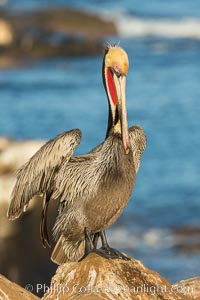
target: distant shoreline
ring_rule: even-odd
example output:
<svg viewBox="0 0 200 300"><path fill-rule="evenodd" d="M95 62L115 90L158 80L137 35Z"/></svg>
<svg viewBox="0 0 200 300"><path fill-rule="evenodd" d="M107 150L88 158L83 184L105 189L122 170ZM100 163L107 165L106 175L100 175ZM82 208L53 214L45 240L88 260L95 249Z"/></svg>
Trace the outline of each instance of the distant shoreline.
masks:
<svg viewBox="0 0 200 300"><path fill-rule="evenodd" d="M99 53L102 45L109 36L113 36L117 34L116 28L113 22L105 20L94 14L84 12L70 8L54 7L56 8L45 8L40 10L36 10L32 12L26 11L19 13L12 13L5 11L0 13L0 51L1 55L0 60L0 68L10 68L16 65L26 63L32 60L56 57L91 55L95 55Z"/></svg>

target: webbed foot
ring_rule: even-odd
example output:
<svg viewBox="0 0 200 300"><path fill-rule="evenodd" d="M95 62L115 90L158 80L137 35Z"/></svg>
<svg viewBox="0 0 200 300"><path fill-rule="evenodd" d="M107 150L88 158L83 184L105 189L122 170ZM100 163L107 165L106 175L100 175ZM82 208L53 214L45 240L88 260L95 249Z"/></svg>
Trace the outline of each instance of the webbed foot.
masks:
<svg viewBox="0 0 200 300"><path fill-rule="evenodd" d="M97 250L96 251L96 248L94 252L103 257L109 259L122 259L127 261L131 259L130 258L119 251L113 248L109 247L101 247L101 248Z"/></svg>
<svg viewBox="0 0 200 300"><path fill-rule="evenodd" d="M105 231L100 231L99 234L101 238L102 242L102 247L99 249L94 249L95 251L93 252L95 252L103 257L113 259L118 259L129 260L131 259L127 256L123 254L119 251L109 246L106 238Z"/></svg>

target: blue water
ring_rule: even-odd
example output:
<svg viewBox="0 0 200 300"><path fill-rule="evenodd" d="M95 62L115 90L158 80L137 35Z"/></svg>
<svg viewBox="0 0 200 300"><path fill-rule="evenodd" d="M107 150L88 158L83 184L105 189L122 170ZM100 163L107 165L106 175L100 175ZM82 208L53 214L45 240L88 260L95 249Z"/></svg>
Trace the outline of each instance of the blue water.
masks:
<svg viewBox="0 0 200 300"><path fill-rule="evenodd" d="M110 230L110 240L120 248L124 240L124 249L173 282L181 279L199 275L200 263L200 252L186 253L176 248L177 237L173 233L172 229L177 227L200 226L200 158L199 154L200 144L200 39L168 38L142 35L141 37L121 36L110 40L119 41L128 53L130 61L130 68L127 80L127 101L129 120L129 125L138 124L144 127L147 135L147 148L143 156L135 190L128 206L122 216ZM0 135L7 136L18 139L37 138L50 138L63 131L73 128L81 128L84 137L76 153L85 153L103 140L105 135L107 120L107 102L101 79L101 70L102 56L58 59L41 61L28 66L8 70L0 71ZM143 2L142 7L139 1L119 1L117 7L114 1L88 1L83 5L83 1L68 1L68 5L104 12L108 9L113 16L117 10L130 16L136 15L144 20L150 18L159 19L167 18L172 20L186 17L200 18L200 4L198 0L192 2L176 0L169 3L156 0ZM38 7L40 5L46 5L46 1L18 1L17 9ZM8 6L16 9L16 1L8 1ZM67 1L56 1L62 5Z"/></svg>
<svg viewBox="0 0 200 300"><path fill-rule="evenodd" d="M140 0L118 0L120 1L108 0L110 1L104 0L101 1L97 0L89 0L85 1L77 0L76 1L70 0L57 0L56 5L66 6L65 5L82 9L87 10L95 11L95 12L108 10L111 15L115 11L123 11L131 14L143 16L164 17L174 17L193 16L200 17L200 11L199 7L200 5L199 0L194 0L190 1L186 0L175 0L171 1L153 0L150 1L146 0L142 2L142 5ZM55 6L55 0L22 0L18 1L12 0L7 0L7 7L18 10L27 9L34 9L40 7L45 7L50 5Z"/></svg>

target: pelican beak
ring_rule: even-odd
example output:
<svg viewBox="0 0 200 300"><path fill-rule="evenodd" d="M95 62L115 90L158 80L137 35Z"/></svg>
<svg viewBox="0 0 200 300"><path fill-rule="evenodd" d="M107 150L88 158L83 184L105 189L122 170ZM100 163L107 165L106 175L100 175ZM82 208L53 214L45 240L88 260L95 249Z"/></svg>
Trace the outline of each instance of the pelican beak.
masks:
<svg viewBox="0 0 200 300"><path fill-rule="evenodd" d="M117 104L119 115L120 125L121 127L122 141L125 152L127 155L129 152L131 147L130 144L129 134L128 127L128 121L126 103L126 76L122 74L118 74L118 76L115 72L113 75L113 79L115 84L117 99Z"/></svg>
<svg viewBox="0 0 200 300"><path fill-rule="evenodd" d="M121 134L122 138L123 147L127 155L131 148L129 136L126 103L126 75L128 72L129 62L127 53L123 49L118 46L114 45L115 46L109 46L106 49L103 64L103 76L104 84L108 98L110 107L109 114L109 121L107 134L111 128L116 133Z"/></svg>

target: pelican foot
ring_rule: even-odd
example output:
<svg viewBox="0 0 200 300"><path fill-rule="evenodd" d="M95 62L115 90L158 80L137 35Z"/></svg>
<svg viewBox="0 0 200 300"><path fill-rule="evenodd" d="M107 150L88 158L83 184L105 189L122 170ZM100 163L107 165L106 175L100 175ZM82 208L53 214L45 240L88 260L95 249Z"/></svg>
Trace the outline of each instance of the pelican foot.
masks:
<svg viewBox="0 0 200 300"><path fill-rule="evenodd" d="M123 254L119 251L113 248L107 247L102 247L99 249L94 249L91 251L107 259L120 259L125 260L127 261L131 259L127 256Z"/></svg>

